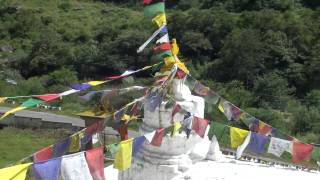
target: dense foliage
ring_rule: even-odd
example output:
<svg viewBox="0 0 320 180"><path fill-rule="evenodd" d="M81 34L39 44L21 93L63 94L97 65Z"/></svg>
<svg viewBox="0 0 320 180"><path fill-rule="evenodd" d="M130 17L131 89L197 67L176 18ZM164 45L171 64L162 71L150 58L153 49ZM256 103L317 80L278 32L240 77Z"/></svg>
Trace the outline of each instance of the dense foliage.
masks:
<svg viewBox="0 0 320 180"><path fill-rule="evenodd" d="M170 36L178 39L183 59L191 70L192 74L227 99L266 122L310 143L320 143L320 6L319 0L167 0L167 8ZM18 95L62 91L71 83L88 79L99 79L106 75L117 74L130 67L139 67L154 63L150 58L150 49L139 55L136 52L137 47L149 37L154 29L149 21L143 19L141 0L61 0L28 0L24 1L12 0L0 1L0 59L1 67L0 95ZM209 115L212 119L226 121L214 108L210 108ZM18 82L17 86L6 82L8 78Z"/></svg>

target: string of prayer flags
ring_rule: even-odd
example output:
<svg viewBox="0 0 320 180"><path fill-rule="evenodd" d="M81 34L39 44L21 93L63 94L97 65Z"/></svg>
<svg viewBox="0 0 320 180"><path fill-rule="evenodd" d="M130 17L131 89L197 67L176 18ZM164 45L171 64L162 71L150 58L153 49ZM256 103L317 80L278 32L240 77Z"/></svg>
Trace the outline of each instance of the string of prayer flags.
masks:
<svg viewBox="0 0 320 180"><path fill-rule="evenodd" d="M207 87L202 84L198 81L197 81L194 87L194 92L199 95L202 96L207 96L209 92L209 87Z"/></svg>
<svg viewBox="0 0 320 180"><path fill-rule="evenodd" d="M157 129L150 144L154 145L152 146L156 146L160 147L162 143L163 138L165 131L165 129L163 128L159 129Z"/></svg>
<svg viewBox="0 0 320 180"><path fill-rule="evenodd" d="M126 70L125 72L120 75L110 76L111 77L106 77L106 79L111 80L113 80L127 77L139 71L140 70L133 71L135 70Z"/></svg>
<svg viewBox="0 0 320 180"><path fill-rule="evenodd" d="M93 180L105 180L104 169L104 162L103 147L99 147L91 150L86 151L85 156L86 156L86 160Z"/></svg>
<svg viewBox="0 0 320 180"><path fill-rule="evenodd" d="M292 155L293 149L293 143L292 141L284 140L279 138L273 137L271 137L269 145L268 150L267 152L272 154L278 157L280 157L285 151L291 153Z"/></svg>
<svg viewBox="0 0 320 180"><path fill-rule="evenodd" d="M225 115L229 121L236 121L240 120L242 113L243 113L241 109L240 109L229 102L225 100L221 99L221 101L219 103L218 109L225 114Z"/></svg>
<svg viewBox="0 0 320 180"><path fill-rule="evenodd" d="M299 142L293 142L292 153L292 162L297 163L299 163L303 161L309 161L311 156L311 154L313 150L313 145L303 143Z"/></svg>
<svg viewBox="0 0 320 180"><path fill-rule="evenodd" d="M241 129L234 127L230 127L230 136L231 146L232 148L236 148L242 144L243 144L243 143L249 132L249 131Z"/></svg>
<svg viewBox="0 0 320 180"><path fill-rule="evenodd" d="M194 116L192 124L192 130L194 130L199 136L203 138L205 134L207 127L209 123L209 121L205 119L197 117Z"/></svg>
<svg viewBox="0 0 320 180"><path fill-rule="evenodd" d="M35 176L35 180L59 180L60 171L61 163L62 158L54 158L56 159L51 159L49 160L36 163L33 164L33 171Z"/></svg>
<svg viewBox="0 0 320 180"><path fill-rule="evenodd" d="M53 146L49 146L45 148L44 148L37 152L33 155L33 161L36 162L44 161L49 159L52 158L53 154Z"/></svg>
<svg viewBox="0 0 320 180"><path fill-rule="evenodd" d="M247 148L253 152L257 153L258 154L262 154L264 152L265 146L269 141L270 139L269 137L264 135L252 132L250 137L250 141L247 147Z"/></svg>
<svg viewBox="0 0 320 180"><path fill-rule="evenodd" d="M25 164L21 164L14 166L9 167L1 169L0 170L0 175L1 179L8 180L25 180L27 171L29 167L32 163L27 163Z"/></svg>
<svg viewBox="0 0 320 180"><path fill-rule="evenodd" d="M8 111L4 114L1 116L0 120L4 119L6 117L11 114L15 113L15 112L23 110L27 108L28 107L17 107Z"/></svg>
<svg viewBox="0 0 320 180"><path fill-rule="evenodd" d="M164 2L159 2L157 3L149 4L144 7L144 13L145 17L148 17L153 18L159 14L165 13L165 6Z"/></svg>
<svg viewBox="0 0 320 180"><path fill-rule="evenodd" d="M140 136L135 138L134 137L132 151L132 156L135 156L139 150L146 139L146 137L144 136Z"/></svg>
<svg viewBox="0 0 320 180"><path fill-rule="evenodd" d="M80 153L73 154L65 156L63 156L61 163L61 175L62 179L75 180L93 180L89 169L88 164L85 157L84 152L80 152Z"/></svg>
<svg viewBox="0 0 320 180"><path fill-rule="evenodd" d="M124 141L121 141L119 145L119 150L116 155L115 158L114 164L114 168L115 168L122 171L127 169L130 168L131 164L132 156L132 150L133 140L132 138Z"/></svg>

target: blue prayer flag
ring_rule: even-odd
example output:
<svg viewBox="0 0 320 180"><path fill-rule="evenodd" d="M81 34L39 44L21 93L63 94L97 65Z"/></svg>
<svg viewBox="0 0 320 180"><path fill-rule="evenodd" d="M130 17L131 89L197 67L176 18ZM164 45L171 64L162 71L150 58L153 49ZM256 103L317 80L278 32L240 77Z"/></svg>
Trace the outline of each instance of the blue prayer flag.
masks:
<svg viewBox="0 0 320 180"><path fill-rule="evenodd" d="M247 148L256 153L260 154L264 152L264 147L267 142L269 142L269 137L264 135L259 134L252 132L251 134L250 141L247 147Z"/></svg>
<svg viewBox="0 0 320 180"><path fill-rule="evenodd" d="M80 91L88 89L92 87L90 84L83 83L81 84L75 84L71 86L71 88L76 90L80 90Z"/></svg>
<svg viewBox="0 0 320 180"><path fill-rule="evenodd" d="M61 158L54 158L56 159L51 159L47 161L43 161L38 163L34 163L33 165L33 169L35 174L35 179L38 180L58 180L59 178L61 162Z"/></svg>
<svg viewBox="0 0 320 180"><path fill-rule="evenodd" d="M135 156L137 152L138 152L143 143L146 139L145 136L142 136L134 138L132 153L133 156Z"/></svg>
<svg viewBox="0 0 320 180"><path fill-rule="evenodd" d="M60 157L64 155L68 150L70 145L70 139L68 138L66 139L65 139L62 141L55 144L54 143L53 150L53 157Z"/></svg>

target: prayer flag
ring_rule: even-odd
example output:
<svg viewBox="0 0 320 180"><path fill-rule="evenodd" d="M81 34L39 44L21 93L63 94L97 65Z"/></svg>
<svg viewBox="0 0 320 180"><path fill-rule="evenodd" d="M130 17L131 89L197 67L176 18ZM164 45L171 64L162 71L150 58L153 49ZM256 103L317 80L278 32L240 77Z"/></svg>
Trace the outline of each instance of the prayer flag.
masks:
<svg viewBox="0 0 320 180"><path fill-rule="evenodd" d="M81 146L80 145L80 133L76 133L78 134L75 134L71 136L70 137L70 141L69 152L75 152L79 151Z"/></svg>
<svg viewBox="0 0 320 180"><path fill-rule="evenodd" d="M110 144L106 146L106 156L111 158L115 158L115 156L118 151L120 147L119 144L115 143L116 144Z"/></svg>
<svg viewBox="0 0 320 180"><path fill-rule="evenodd" d="M120 75L110 76L111 77L106 77L106 79L111 80L113 80L127 77L135 73L141 71L139 70L134 71L132 70L126 70L125 72Z"/></svg>
<svg viewBox="0 0 320 180"><path fill-rule="evenodd" d="M92 99L95 95L99 93L99 91L91 91L93 92L88 92L88 93L82 96L80 96L80 98L86 101L88 101Z"/></svg>
<svg viewBox="0 0 320 180"><path fill-rule="evenodd" d="M252 132L249 132L243 143L239 146L237 148L236 155L236 159L237 159L241 158L242 154L247 147L249 143L251 138Z"/></svg>
<svg viewBox="0 0 320 180"><path fill-rule="evenodd" d="M53 150L53 157L60 157L64 155L68 150L70 145L70 140L71 139L67 138L63 140L55 144L54 143Z"/></svg>
<svg viewBox="0 0 320 180"><path fill-rule="evenodd" d="M320 161L320 148L318 147L314 147L311 155L311 158L316 161Z"/></svg>
<svg viewBox="0 0 320 180"><path fill-rule="evenodd" d="M205 134L207 127L209 123L209 121L208 120L197 117L194 116L193 122L192 125L192 130L194 130L199 136L203 138Z"/></svg>
<svg viewBox="0 0 320 180"><path fill-rule="evenodd" d="M54 100L59 98L61 96L58 94L50 94L46 95L42 95L38 96L35 97L41 100L46 101L46 102Z"/></svg>
<svg viewBox="0 0 320 180"><path fill-rule="evenodd" d="M47 160L51 158L52 158L53 154L53 146L49 146L45 148L44 148L37 152L33 155L33 159L35 163L38 162Z"/></svg>
<svg viewBox="0 0 320 180"><path fill-rule="evenodd" d="M282 152L286 151L292 154L293 142L291 141L281 139L273 137L271 137L268 149L268 153L270 153L278 157L279 157L284 153Z"/></svg>
<svg viewBox="0 0 320 180"><path fill-rule="evenodd" d="M95 86L100 85L106 82L107 81L90 81L86 84L92 85L90 86Z"/></svg>
<svg viewBox="0 0 320 180"><path fill-rule="evenodd" d="M133 156L135 156L139 150L146 139L145 136L141 136L134 138L132 153Z"/></svg>
<svg viewBox="0 0 320 180"><path fill-rule="evenodd" d="M163 128L159 129L157 129L155 133L151 142L152 145L160 147L158 146L161 146L163 137L164 135L165 129Z"/></svg>
<svg viewBox="0 0 320 180"><path fill-rule="evenodd" d="M243 144L243 143L249 132L249 131L241 129L235 127L231 127L230 130L230 136L231 146L232 148L236 148L242 144Z"/></svg>
<svg viewBox="0 0 320 180"><path fill-rule="evenodd" d="M148 5L159 2L164 2L164 0L143 0L143 4L145 5Z"/></svg>
<svg viewBox="0 0 320 180"><path fill-rule="evenodd" d="M152 132L144 134L145 138L147 139L149 143L151 143L154 136L156 132L157 131L152 131Z"/></svg>
<svg viewBox="0 0 320 180"><path fill-rule="evenodd" d="M165 6L163 2L159 2L159 3L150 4L150 5L144 7L144 14L146 17L150 17L152 18L158 15L158 14L165 13Z"/></svg>
<svg viewBox="0 0 320 180"><path fill-rule="evenodd" d="M267 135L271 134L272 130L272 127L269 125L261 121L259 121L259 131L257 131L261 134Z"/></svg>
<svg viewBox="0 0 320 180"><path fill-rule="evenodd" d="M249 126L250 131L258 133L259 132L259 128L260 120L254 118L254 117L249 121L252 121Z"/></svg>
<svg viewBox="0 0 320 180"><path fill-rule="evenodd" d="M43 100L33 99L35 98L31 98L21 104L22 107L30 108L35 106L44 102Z"/></svg>
<svg viewBox="0 0 320 180"><path fill-rule="evenodd" d="M211 128L213 132L214 136L215 134L217 138L220 139L225 132L225 128L226 128L228 127L224 124L216 122L212 122Z"/></svg>
<svg viewBox="0 0 320 180"><path fill-rule="evenodd" d="M81 91L86 90L92 87L90 84L84 83L80 83L82 84L75 84L71 86L71 88L77 90Z"/></svg>
<svg viewBox="0 0 320 180"><path fill-rule="evenodd" d="M121 139L121 141L129 139L128 138L128 126L125 124L121 124L119 128L116 130L119 132Z"/></svg>
<svg viewBox="0 0 320 180"><path fill-rule="evenodd" d="M156 23L158 26L159 27L160 27L166 24L167 22L166 21L166 17L165 13L162 13L158 15L152 19L152 22Z"/></svg>
<svg viewBox="0 0 320 180"><path fill-rule="evenodd" d="M173 137L179 130L182 126L180 122L174 122L171 134L171 137Z"/></svg>
<svg viewBox="0 0 320 180"><path fill-rule="evenodd" d="M154 59L157 60L163 60L165 58L172 56L172 51L170 50L165 50L165 51L157 53L156 55L155 53Z"/></svg>
<svg viewBox="0 0 320 180"><path fill-rule="evenodd" d="M147 97L146 100L146 106L149 111L154 112L157 107L161 105L163 99L163 95L161 91L158 89L155 90L151 92L150 93Z"/></svg>
<svg viewBox="0 0 320 180"><path fill-rule="evenodd" d="M93 180L105 180L104 169L104 161L103 148L101 147L86 151L85 156L86 154L86 160L88 164L89 169Z"/></svg>
<svg viewBox="0 0 320 180"><path fill-rule="evenodd" d="M91 175L90 172L87 162L85 158L84 152L80 152L80 153L73 154L65 156L62 157L61 166L61 175L62 179L67 180L93 180Z"/></svg>
<svg viewBox="0 0 320 180"><path fill-rule="evenodd" d="M303 143L299 142L293 142L292 155L292 161L295 163L299 163L303 161L309 161L310 159L311 154L313 150L313 145Z"/></svg>
<svg viewBox="0 0 320 180"><path fill-rule="evenodd" d="M173 56L177 56L179 52L179 47L175 38L173 38L172 41L171 46L172 44L172 50Z"/></svg>
<svg viewBox="0 0 320 180"><path fill-rule="evenodd" d="M169 43L162 43L164 44L160 44L156 46L153 50L156 54L157 53L169 50L171 49L171 44Z"/></svg>
<svg viewBox="0 0 320 180"><path fill-rule="evenodd" d="M119 150L116 155L114 163L114 168L115 168L122 171L128 169L131 165L132 155L132 151L133 139L128 139L128 140L120 142L120 146Z"/></svg>
<svg viewBox="0 0 320 180"><path fill-rule="evenodd" d="M209 88L205 86L198 81L197 80L197 84L196 82L194 89L194 92L201 96L207 96L209 92Z"/></svg>
<svg viewBox="0 0 320 180"><path fill-rule="evenodd" d="M173 121L174 116L183 109L181 107L177 102L174 106L174 107L171 114L171 115Z"/></svg>
<svg viewBox="0 0 320 180"><path fill-rule="evenodd" d="M6 97L0 97L0 103L4 103L8 98Z"/></svg>
<svg viewBox="0 0 320 180"><path fill-rule="evenodd" d="M25 180L27 171L28 171L28 167L33 163L28 163L26 164L22 164L5 168L1 169L0 170L0 175L1 179L6 180Z"/></svg>
<svg viewBox="0 0 320 180"><path fill-rule="evenodd" d="M68 90L59 94L61 96L66 96L80 91L81 90L71 89L69 90Z"/></svg>
<svg viewBox="0 0 320 180"><path fill-rule="evenodd" d="M252 132L251 134L250 141L247 147L247 148L256 153L260 154L264 152L265 143L266 145L269 141L269 137L264 135L259 134Z"/></svg>
<svg viewBox="0 0 320 180"><path fill-rule="evenodd" d="M176 77L179 79L181 79L185 77L186 75L186 73L179 68L178 69L176 73Z"/></svg>
<svg viewBox="0 0 320 180"><path fill-rule="evenodd" d="M104 127L104 121L102 120L100 120L94 123L88 127L86 129L85 131L87 135L88 134L92 135L98 132L99 132L103 131Z"/></svg>
<svg viewBox="0 0 320 180"><path fill-rule="evenodd" d="M1 116L0 120L1 120L9 115L21 110L28 108L26 107L17 107L8 111L4 114Z"/></svg>
<svg viewBox="0 0 320 180"><path fill-rule="evenodd" d="M156 44L170 43L169 37L167 33L164 35L156 41Z"/></svg>
<svg viewBox="0 0 320 180"><path fill-rule="evenodd" d="M125 112L127 109L125 108L123 108L119 110L114 113L114 121L118 122L121 121L122 117L124 116Z"/></svg>
<svg viewBox="0 0 320 180"><path fill-rule="evenodd" d="M38 180L59 180L60 169L61 163L61 158L54 158L56 159L51 159L49 160L36 163L33 164L33 170L35 175L35 179Z"/></svg>

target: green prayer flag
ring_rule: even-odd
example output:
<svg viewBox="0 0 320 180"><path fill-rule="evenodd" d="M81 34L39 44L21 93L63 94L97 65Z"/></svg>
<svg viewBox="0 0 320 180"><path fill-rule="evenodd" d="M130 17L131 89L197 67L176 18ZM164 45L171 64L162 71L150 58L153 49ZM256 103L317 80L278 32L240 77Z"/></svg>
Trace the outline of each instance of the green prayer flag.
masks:
<svg viewBox="0 0 320 180"><path fill-rule="evenodd" d="M313 160L320 161L320 148L318 147L314 147L312 152L311 157Z"/></svg>
<svg viewBox="0 0 320 180"><path fill-rule="evenodd" d="M20 105L23 107L30 108L35 106L44 102L44 101L37 99L31 98L26 101L22 103L24 104Z"/></svg>
<svg viewBox="0 0 320 180"><path fill-rule="evenodd" d="M144 12L145 17L149 17L153 18L158 15L162 13L165 13L165 6L164 2L161 2L153 4L146 6L145 5Z"/></svg>
<svg viewBox="0 0 320 180"><path fill-rule="evenodd" d="M116 143L112 144L106 145L106 156L110 158L115 158L116 153L118 152L119 148L120 147L118 143Z"/></svg>
<svg viewBox="0 0 320 180"><path fill-rule="evenodd" d="M168 50L164 51L155 55L154 57L156 60L160 60L159 61L164 59L164 58L172 56L172 54L171 50Z"/></svg>

